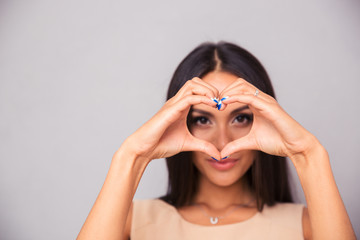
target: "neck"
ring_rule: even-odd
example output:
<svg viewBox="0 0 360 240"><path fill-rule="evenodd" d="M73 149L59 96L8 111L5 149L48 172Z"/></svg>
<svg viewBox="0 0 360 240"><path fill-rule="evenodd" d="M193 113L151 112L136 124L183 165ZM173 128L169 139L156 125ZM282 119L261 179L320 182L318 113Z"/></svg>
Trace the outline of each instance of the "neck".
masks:
<svg viewBox="0 0 360 240"><path fill-rule="evenodd" d="M242 204L246 204L250 202L254 197L247 185L243 179L241 179L237 182L229 186L219 186L214 184L208 180L204 177L200 177L198 194L197 192L194 199L194 203L202 204L206 205L209 209L219 210L226 209L232 206Z"/></svg>

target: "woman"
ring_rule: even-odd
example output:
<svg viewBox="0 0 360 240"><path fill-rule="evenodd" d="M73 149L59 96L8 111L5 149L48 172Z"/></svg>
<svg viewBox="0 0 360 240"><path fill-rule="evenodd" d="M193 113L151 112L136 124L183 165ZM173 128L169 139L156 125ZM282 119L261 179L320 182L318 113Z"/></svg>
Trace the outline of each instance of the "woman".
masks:
<svg viewBox="0 0 360 240"><path fill-rule="evenodd" d="M274 98L274 93L269 79L265 70L257 59L245 50L233 44L221 42L217 44L202 44L190 53L181 63L175 72L168 91L168 101L151 119L125 140L113 157L107 177L99 195L77 239L219 239L310 239L356 239L351 224L333 177L327 152L315 137L295 121L282 109ZM137 201L132 200L143 172L150 161L159 158L167 158L169 173L169 189L167 195L160 199ZM288 181L285 157L290 158L295 167L304 191L307 207L293 203Z"/></svg>

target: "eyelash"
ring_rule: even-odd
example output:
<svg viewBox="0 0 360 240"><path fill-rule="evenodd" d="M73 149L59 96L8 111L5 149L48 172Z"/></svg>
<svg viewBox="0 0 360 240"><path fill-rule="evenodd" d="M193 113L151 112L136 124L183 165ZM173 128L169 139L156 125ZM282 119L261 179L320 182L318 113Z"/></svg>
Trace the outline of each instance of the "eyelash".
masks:
<svg viewBox="0 0 360 240"><path fill-rule="evenodd" d="M251 114L240 114L238 115L237 115L233 121L233 122L237 121L242 124L246 124L251 123L253 120L253 115ZM208 118L204 116L200 116L196 117L193 117L191 120L191 124L194 125L204 125L209 123L210 122ZM200 121L204 121L205 119L206 123L200 123ZM244 123L244 118L246 122ZM243 120L240 120L241 119Z"/></svg>
<svg viewBox="0 0 360 240"><path fill-rule="evenodd" d="M206 123L210 122L209 121L209 119L208 118L203 116L198 116L200 117L193 117L191 121L192 124L195 125L204 125L205 123L199 123L199 121L204 120L206 120Z"/></svg>
<svg viewBox="0 0 360 240"><path fill-rule="evenodd" d="M253 115L251 114L242 114L238 115L235 119L235 120L239 118L245 119L244 118L246 119L246 123L249 123L253 121Z"/></svg>

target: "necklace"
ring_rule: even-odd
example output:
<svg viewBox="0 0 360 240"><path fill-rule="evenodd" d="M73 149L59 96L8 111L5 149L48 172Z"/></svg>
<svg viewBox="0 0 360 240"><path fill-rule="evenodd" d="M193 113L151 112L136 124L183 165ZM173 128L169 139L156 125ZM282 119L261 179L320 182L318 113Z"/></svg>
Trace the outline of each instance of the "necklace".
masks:
<svg viewBox="0 0 360 240"><path fill-rule="evenodd" d="M254 200L255 199L251 199L248 203L244 204L240 204L236 206L230 211L226 212L225 215L219 216L212 216L208 215L203 206L199 204L194 204L198 206L199 206L202 212L205 216L209 218L211 224L215 225L220 221L218 220L223 219L239 208L244 207L249 207L250 205Z"/></svg>

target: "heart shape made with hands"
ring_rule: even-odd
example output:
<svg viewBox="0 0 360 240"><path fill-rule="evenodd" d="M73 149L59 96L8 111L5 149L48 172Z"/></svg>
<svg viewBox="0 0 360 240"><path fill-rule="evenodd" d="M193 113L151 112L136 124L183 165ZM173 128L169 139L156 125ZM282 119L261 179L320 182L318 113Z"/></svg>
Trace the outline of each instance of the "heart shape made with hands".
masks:
<svg viewBox="0 0 360 240"><path fill-rule="evenodd" d="M224 110L228 104L223 103L223 101L229 98L227 95L226 97L218 98L212 98L210 99L216 103L216 104L215 108L220 111L221 109ZM230 156L226 156L220 159L217 159L212 156L209 156L213 159L217 161L223 160L229 157ZM195 138L197 138L198 137L194 136L190 130L191 129L188 129L191 135ZM201 140L204 141L205 141L212 145L213 145L213 144L205 140ZM247 135L246 133L245 135Z"/></svg>

